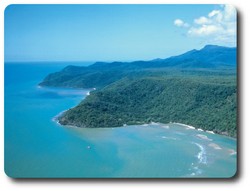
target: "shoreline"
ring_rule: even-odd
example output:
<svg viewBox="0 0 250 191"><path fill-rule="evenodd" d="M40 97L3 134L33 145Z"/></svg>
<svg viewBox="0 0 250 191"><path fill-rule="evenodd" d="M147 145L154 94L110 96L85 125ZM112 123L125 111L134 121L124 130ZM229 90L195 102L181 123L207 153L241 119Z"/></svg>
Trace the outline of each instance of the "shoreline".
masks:
<svg viewBox="0 0 250 191"><path fill-rule="evenodd" d="M151 123L146 123L138 125L139 124L133 124L136 125L141 126L156 125L160 125L164 128L168 129L169 128L169 124L174 124L179 125L185 127L186 127L186 129L196 130L200 132L205 132L211 134L215 134L223 136L237 140L237 138L236 137L232 137L228 135L221 133L217 133L213 131L209 130L205 130L201 128L197 128L193 126L182 123L176 122L163 123L157 122L149 122ZM74 106L62 111L52 118L52 121L56 122L58 125L67 127L76 128L89 128L87 127L80 127L73 125L63 125L59 122L58 118L64 114L66 112L72 108L76 107L75 106ZM89 88L93 90L87 91L87 92L85 97L81 99L81 101L85 99L88 95L89 96L91 91L95 91L97 89L95 88ZM124 127L128 126L127 124L123 124L122 126L116 127L97 127L100 128L115 128ZM43 86L38 85L38 87L39 89L43 87ZM129 126L133 126L134 125L130 125ZM76 88L71 88L74 89Z"/></svg>
<svg viewBox="0 0 250 191"><path fill-rule="evenodd" d="M172 123L173 124L181 125L185 127L187 127L187 129L193 129L199 131L206 132L212 134L219 134L214 132L215 131L204 130L200 128L196 128L196 127L181 123L174 123L176 122ZM221 135L220 133L219 135Z"/></svg>
<svg viewBox="0 0 250 191"><path fill-rule="evenodd" d="M70 108L66 110L64 110L62 111L52 118L52 121L57 123L58 125L63 126L62 123L61 125L58 118L61 116L70 109Z"/></svg>
<svg viewBox="0 0 250 191"><path fill-rule="evenodd" d="M187 129L197 129L195 127L186 124L188 124L178 123L178 122L174 122L172 124L177 124L177 125L180 125L186 127ZM171 122L170 122L171 123Z"/></svg>
<svg viewBox="0 0 250 191"><path fill-rule="evenodd" d="M171 121L170 124L175 124L183 126L189 129L197 130L198 131L205 132L211 134L223 136L229 138L236 140L238 139L236 137L232 137L224 134L222 133L217 133L213 131L201 129L202 128L197 128L186 124L180 123L176 122L178 123L174 122L172 123Z"/></svg>
<svg viewBox="0 0 250 191"><path fill-rule="evenodd" d="M56 123L61 126L65 126L67 125L63 125L60 123L58 118L62 116L64 113L73 108L77 106L79 103L78 104L74 106L69 108L69 109L64 110L60 112L52 118L52 121L56 122ZM88 96L89 96L91 91L95 91L97 89L95 88L89 88L92 90L87 91L86 96L83 98L82 98L80 102L86 98ZM40 85L37 86L40 90L43 86ZM74 126L68 125L72 127L80 128L81 127ZM72 89L78 89L76 88L69 88ZM57 88L56 86L55 88ZM84 88L83 90L85 90ZM85 95L84 93L83 95Z"/></svg>
<svg viewBox="0 0 250 191"><path fill-rule="evenodd" d="M132 125L123 124L122 126L112 127L96 127L99 128L113 128L111 129L118 128L126 128L128 126L139 126L146 127L150 125L157 125L161 127L162 128L168 129L171 128L169 125L174 124L185 127L187 128L185 129L196 130L198 134L198 132L203 132L211 134L223 136L229 138L236 140L237 140L236 138L222 134L216 133L212 131L204 130L200 128L197 128L193 126L181 123L175 122L164 123L156 122L149 122L151 123L139 124L141 125L136 124ZM69 109L61 112L53 118L55 122L61 126L67 127L70 128L90 128L88 127L80 127L73 125L63 125L59 122L58 117L60 117L64 113L69 110Z"/></svg>

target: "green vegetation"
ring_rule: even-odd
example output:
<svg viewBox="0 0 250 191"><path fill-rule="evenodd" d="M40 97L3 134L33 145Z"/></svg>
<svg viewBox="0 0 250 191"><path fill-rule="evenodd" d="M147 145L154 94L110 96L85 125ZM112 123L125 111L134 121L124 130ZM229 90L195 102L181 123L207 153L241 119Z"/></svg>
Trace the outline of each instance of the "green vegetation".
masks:
<svg viewBox="0 0 250 191"><path fill-rule="evenodd" d="M48 75L40 85L45 86L88 88L98 88L93 92L77 106L67 111L59 118L59 122L63 125L70 125L93 128L102 127L117 127L125 125L140 124L154 122L168 123L170 122L180 122L200 128L235 137L237 133L237 103L236 68L236 49L214 46L207 46L199 51L193 50L182 55L163 59L158 59L150 61L138 61L129 63L123 62L115 62L111 63L99 62L87 67L68 66L59 72Z"/></svg>
<svg viewBox="0 0 250 191"><path fill-rule="evenodd" d="M235 80L225 80L218 78L213 78L209 79L201 77L192 78L178 77L173 78L163 77L146 77L133 79L125 78L110 85L98 91L91 92L91 94L76 107L66 112L59 120L62 125L74 125L80 127L88 127L92 128L99 127L117 127L126 124L141 124L155 122L168 123L172 121L184 123L207 130L212 130L218 133L223 133L232 136L236 136L236 91Z"/></svg>
<svg viewBox="0 0 250 191"><path fill-rule="evenodd" d="M209 45L200 50L193 50L181 55L163 59L157 59L149 61L120 62L114 62L110 63L104 62L97 62L94 64L87 67L75 66L68 66L59 72L49 74L39 85L43 86L64 87L87 88L101 88L125 77L134 77L162 75L185 75L189 74L202 75L222 75L235 74L236 66L236 48L231 48Z"/></svg>

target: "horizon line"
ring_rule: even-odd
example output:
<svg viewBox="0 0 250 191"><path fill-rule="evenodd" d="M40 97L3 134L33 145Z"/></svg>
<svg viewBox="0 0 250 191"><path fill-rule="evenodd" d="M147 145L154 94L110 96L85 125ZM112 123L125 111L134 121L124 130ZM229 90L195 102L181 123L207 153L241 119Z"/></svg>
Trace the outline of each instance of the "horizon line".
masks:
<svg viewBox="0 0 250 191"><path fill-rule="evenodd" d="M130 59L121 61L123 60L97 60L93 61L81 60L64 60L66 61L60 60L26 60L28 61L24 60L17 61L19 60L14 61L10 60L11 61L5 61L4 59L4 64L7 63L36 63L41 62L39 63L52 62L56 62L60 63L65 62L72 62L76 63L85 62L93 63L100 62L111 62L109 63L118 62L128 62L145 61L150 61L158 59L166 59L172 57L181 55L193 50L199 51L203 49L208 46L213 46L227 48L236 48L237 50L237 46L224 46L213 44L208 44L203 47L199 49L191 49L182 53L175 55L170 56L163 58L155 57L157 58L145 59L138 59L134 60Z"/></svg>

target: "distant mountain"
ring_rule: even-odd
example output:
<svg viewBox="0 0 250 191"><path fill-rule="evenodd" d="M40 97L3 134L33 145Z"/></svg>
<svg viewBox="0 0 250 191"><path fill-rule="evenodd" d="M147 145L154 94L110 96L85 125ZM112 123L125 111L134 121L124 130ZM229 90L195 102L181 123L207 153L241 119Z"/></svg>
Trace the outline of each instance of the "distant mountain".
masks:
<svg viewBox="0 0 250 191"><path fill-rule="evenodd" d="M215 45L206 45L203 49L199 50L192 50L180 55L171 57L166 59L159 59L155 62L159 62L157 64L153 64L153 67L183 67L188 68L186 67L193 68L213 68L225 66L235 66L237 61L237 55L236 48L232 48L219 46Z"/></svg>
<svg viewBox="0 0 250 191"><path fill-rule="evenodd" d="M97 87L102 87L111 83L126 76L147 75L152 74L150 75L155 75L155 72L158 71L171 73L174 71L181 71L186 69L190 70L213 69L231 69L236 70L237 54L236 48L232 48L213 45L208 45L200 50L192 50L185 53L177 56L173 56L165 59L156 59L149 61L120 62L97 62L91 65L86 67L82 66L68 66L61 71L48 75L40 84L41 86L72 87L86 88Z"/></svg>

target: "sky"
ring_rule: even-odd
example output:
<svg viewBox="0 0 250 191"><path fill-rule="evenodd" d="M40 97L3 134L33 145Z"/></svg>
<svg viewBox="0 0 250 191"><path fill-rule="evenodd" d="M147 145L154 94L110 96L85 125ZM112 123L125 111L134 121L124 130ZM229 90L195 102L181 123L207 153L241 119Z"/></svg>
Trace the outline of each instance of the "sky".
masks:
<svg viewBox="0 0 250 191"><path fill-rule="evenodd" d="M236 11L231 5L10 5L5 9L4 24L4 55L5 62L65 61L120 61L149 60L157 58L166 58L170 56L177 55L193 49L200 49L206 45L211 44L234 47L236 46Z"/></svg>

